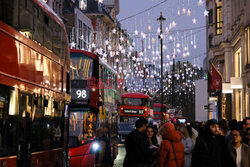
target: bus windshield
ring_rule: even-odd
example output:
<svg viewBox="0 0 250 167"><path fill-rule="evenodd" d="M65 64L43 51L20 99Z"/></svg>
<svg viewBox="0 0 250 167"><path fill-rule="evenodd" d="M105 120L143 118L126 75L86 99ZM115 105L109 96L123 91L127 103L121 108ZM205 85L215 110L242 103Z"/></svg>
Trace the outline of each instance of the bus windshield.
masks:
<svg viewBox="0 0 250 167"><path fill-rule="evenodd" d="M95 139L95 133L97 125L96 126L97 122L96 114L92 112L88 111L74 111L70 113L69 133L70 139L78 139L78 141L76 142L69 142L73 144L76 143L83 144L93 140ZM72 147L74 147L74 145L69 146ZM76 144L75 146L77 146Z"/></svg>
<svg viewBox="0 0 250 167"><path fill-rule="evenodd" d="M93 70L93 60L94 59L90 58L82 53L71 53L71 78L74 79L78 79L85 80L92 76Z"/></svg>
<svg viewBox="0 0 250 167"><path fill-rule="evenodd" d="M155 107L153 108L154 112L161 112L161 107ZM163 111L165 112L166 111L166 107L163 107Z"/></svg>
<svg viewBox="0 0 250 167"><path fill-rule="evenodd" d="M161 107L155 107L152 109L156 112L160 112L161 111Z"/></svg>
<svg viewBox="0 0 250 167"><path fill-rule="evenodd" d="M122 105L137 106L147 106L148 104L148 99L144 98L122 98Z"/></svg>

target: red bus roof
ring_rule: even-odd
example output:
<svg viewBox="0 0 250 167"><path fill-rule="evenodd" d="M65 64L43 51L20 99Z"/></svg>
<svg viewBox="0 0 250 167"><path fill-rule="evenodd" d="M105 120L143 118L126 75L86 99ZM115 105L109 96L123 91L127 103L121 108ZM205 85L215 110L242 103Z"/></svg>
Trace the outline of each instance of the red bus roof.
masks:
<svg viewBox="0 0 250 167"><path fill-rule="evenodd" d="M150 98L148 95L140 93L125 93L127 94L123 94L122 97L123 98Z"/></svg>
<svg viewBox="0 0 250 167"><path fill-rule="evenodd" d="M161 103L154 103L153 107L161 107ZM163 104L163 107L166 107L166 104Z"/></svg>
<svg viewBox="0 0 250 167"><path fill-rule="evenodd" d="M70 52L73 53L82 53L93 59L97 60L98 58L99 57L95 54L94 53L82 50L72 49L70 49Z"/></svg>

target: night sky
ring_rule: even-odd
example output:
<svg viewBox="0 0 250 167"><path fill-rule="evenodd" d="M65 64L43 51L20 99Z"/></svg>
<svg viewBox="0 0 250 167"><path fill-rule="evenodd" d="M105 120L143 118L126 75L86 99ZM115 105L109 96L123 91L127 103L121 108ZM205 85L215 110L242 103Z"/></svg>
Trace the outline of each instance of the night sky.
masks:
<svg viewBox="0 0 250 167"><path fill-rule="evenodd" d="M199 64L202 68L203 63L206 53L206 27L205 22L206 16L204 16L205 6L204 1L202 6L197 3L203 0L168 0L156 7L148 11L131 18L124 20L123 19L149 8L160 3L165 0L120 0L120 11L118 18L121 24L123 29L126 29L130 36L136 44L134 49L139 52L144 52L143 57L150 58L152 55L159 58L160 46L157 31L159 28L159 22L157 22L157 19L160 15L161 10L166 20L163 24L164 43L162 44L166 46L163 54L164 58L164 64L168 67L172 60L172 55L176 54L176 60L187 60L194 64ZM176 27L169 29L169 33L167 35L165 29L166 27L170 28L169 26L172 22L176 23ZM140 35L142 31L145 35L146 33L146 38ZM138 35L135 35L135 30L138 30ZM160 59L155 60L158 65ZM196 20L196 24L193 23L194 19ZM179 10L180 15L177 14ZM182 56L184 52L186 55ZM189 9L191 13L188 12ZM179 52L176 51L179 49Z"/></svg>

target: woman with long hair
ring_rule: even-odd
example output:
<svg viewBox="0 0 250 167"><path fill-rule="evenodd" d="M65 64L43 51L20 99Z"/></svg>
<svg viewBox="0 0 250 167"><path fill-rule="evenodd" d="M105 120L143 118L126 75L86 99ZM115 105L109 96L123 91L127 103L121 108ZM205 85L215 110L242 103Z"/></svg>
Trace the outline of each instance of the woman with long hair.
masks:
<svg viewBox="0 0 250 167"><path fill-rule="evenodd" d="M183 143L184 147L185 162L184 167L190 167L191 165L191 161L193 148L193 144L192 139L191 139L189 134L186 128L184 127L183 126L180 130L181 135L182 137L181 142Z"/></svg>
<svg viewBox="0 0 250 167"><path fill-rule="evenodd" d="M147 138L150 144L150 145L154 145L157 146L158 145L157 142L156 136L154 130L152 126L147 126L146 131L145 130Z"/></svg>
<svg viewBox="0 0 250 167"><path fill-rule="evenodd" d="M155 152L152 157L151 160L151 162L150 167L156 167L157 161L157 154L158 156L157 152L158 146L159 146L157 141L154 129L152 126L148 126L146 129L146 136L150 144L150 149L151 149Z"/></svg>

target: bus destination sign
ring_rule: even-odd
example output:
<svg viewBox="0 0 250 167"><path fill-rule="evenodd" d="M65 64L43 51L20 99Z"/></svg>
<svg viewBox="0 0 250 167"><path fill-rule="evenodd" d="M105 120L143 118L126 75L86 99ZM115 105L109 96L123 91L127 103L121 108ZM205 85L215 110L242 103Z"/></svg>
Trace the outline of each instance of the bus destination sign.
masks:
<svg viewBox="0 0 250 167"><path fill-rule="evenodd" d="M140 115L144 115L145 113L145 111L141 109L135 110L137 109L124 109L123 112L123 114L129 114Z"/></svg>
<svg viewBox="0 0 250 167"><path fill-rule="evenodd" d="M89 89L85 90L87 89L77 88L72 88L71 91L71 96L72 100L77 101L88 101L90 98L90 91Z"/></svg>

